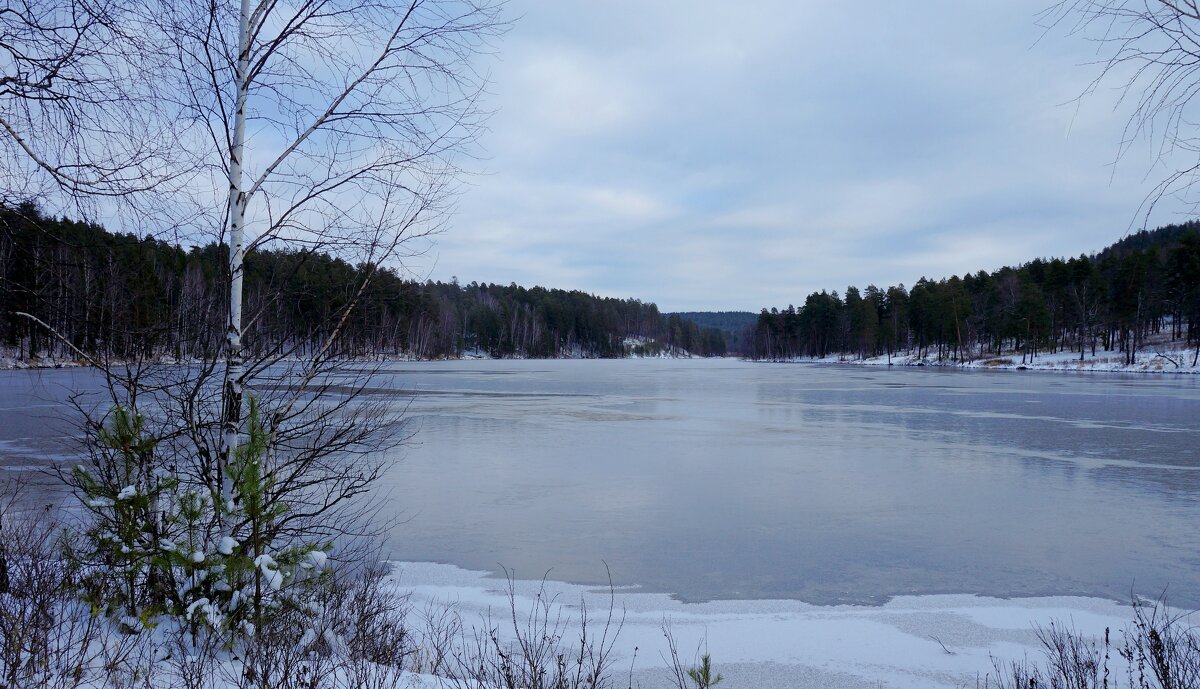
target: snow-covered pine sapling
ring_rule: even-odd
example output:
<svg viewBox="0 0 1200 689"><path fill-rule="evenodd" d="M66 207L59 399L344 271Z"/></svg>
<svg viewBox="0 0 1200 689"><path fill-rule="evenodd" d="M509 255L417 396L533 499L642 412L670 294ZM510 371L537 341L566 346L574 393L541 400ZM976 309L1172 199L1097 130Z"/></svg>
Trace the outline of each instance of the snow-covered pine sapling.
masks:
<svg viewBox="0 0 1200 689"><path fill-rule="evenodd" d="M264 468L268 438L256 402L250 398L246 442L239 445L231 470L238 500L230 507L221 504L212 488L165 471L155 453L158 442L146 436L144 418L123 408L115 408L97 434L91 463L73 469L71 478L93 520L79 549L70 553L84 573L84 595L98 611L117 617L129 632L152 626L159 615L173 616L195 631L202 628L222 634L230 646L268 622L271 612L286 606L305 611L312 586L322 581L329 543L279 542L278 520L288 512L288 506L273 494L274 476ZM231 535L217 535L222 520Z"/></svg>
<svg viewBox="0 0 1200 689"><path fill-rule="evenodd" d="M85 596L97 610L120 616L123 625L134 632L167 607L170 585L158 559L163 536L162 499L179 484L175 477L160 470L155 457L156 439L144 437L144 418L118 405L109 415L104 425L97 430L91 466L77 466L71 473L71 479L92 519L91 527L85 532L81 550L70 553L82 568Z"/></svg>
<svg viewBox="0 0 1200 689"><path fill-rule="evenodd" d="M220 602L214 595L214 591L228 591L228 586L223 584L224 564L205 556L215 513L212 496L190 488L177 495L168 518L171 525L171 539L163 541L161 555L174 579L175 604L169 612L195 631L200 628L220 629L223 624Z"/></svg>
<svg viewBox="0 0 1200 689"><path fill-rule="evenodd" d="M220 507L227 535L218 536L210 549L192 549L191 566L194 573L202 573L200 586L186 597L185 617L192 623L203 622L215 628L231 632L231 642L238 636L251 636L271 619L272 613L286 606L306 612L311 586L322 581L329 543L280 542L279 520L289 512L289 506L277 497L275 476L266 465L269 435L263 423L257 399L250 395L246 423L246 439L236 449L229 471L236 499L232 504L221 504L216 495L204 504Z"/></svg>

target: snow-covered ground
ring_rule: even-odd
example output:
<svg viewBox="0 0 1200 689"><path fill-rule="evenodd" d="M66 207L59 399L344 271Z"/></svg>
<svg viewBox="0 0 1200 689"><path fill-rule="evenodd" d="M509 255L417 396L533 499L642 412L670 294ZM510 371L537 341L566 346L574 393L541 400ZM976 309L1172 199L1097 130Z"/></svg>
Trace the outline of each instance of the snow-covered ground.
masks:
<svg viewBox="0 0 1200 689"><path fill-rule="evenodd" d="M692 358L692 354L688 351L680 348L664 345L651 338L629 336L623 339L623 345L627 353L625 358L658 358L663 359L686 358Z"/></svg>
<svg viewBox="0 0 1200 689"><path fill-rule="evenodd" d="M14 351L0 348L0 370L13 369L40 369L86 367L92 364L83 357L54 356L39 355L32 358L21 356ZM390 353L371 357L356 357L357 361L384 362L415 362L428 360L408 353ZM200 358L177 358L170 356L159 356L152 359L154 363L169 364L200 363ZM463 354L463 359L481 359L492 358L488 355L468 351ZM294 362L306 360L296 357L286 357L280 360ZM120 364L126 361L118 359L110 363Z"/></svg>
<svg viewBox="0 0 1200 689"><path fill-rule="evenodd" d="M49 356L38 356L31 358L19 356L16 352L0 349L0 370L17 369L36 369L82 367L91 365L85 360L80 358ZM629 352L625 358L693 358L688 351L677 349L668 349L655 353L638 354L632 353L635 346L653 345L655 341L642 338L625 338L624 343ZM373 357L358 358L358 360L377 362L417 362L430 360L408 353L392 353ZM495 358L489 352L476 348L463 351L460 358L464 360L490 360ZM594 356L577 348L563 350L558 358L571 359L588 359ZM181 363L171 357L159 357L154 360L162 364ZM507 357L508 359L525 359L524 355Z"/></svg>
<svg viewBox="0 0 1200 689"><path fill-rule="evenodd" d="M717 601L697 604L680 602L668 596L626 589L616 591L617 617L625 616L616 647L615 673L624 681L632 664L634 685L649 689L668 686L666 645L661 628L669 620L684 660L691 661L697 645L705 640L716 669L726 676L729 687L838 689L890 687L916 689L946 689L975 686L998 660L1041 660L1042 652L1033 627L1058 620L1079 631L1102 636L1108 627L1116 640L1130 618L1131 608L1106 600L1067 597L1006 600L968 595L898 597L881 606L817 606L789 600ZM393 580L400 589L411 593L417 610L428 602L453 604L468 624L491 611L501 620L508 620L507 582L445 564L396 563ZM586 600L591 619L603 618L609 603L608 587L586 587L547 580L546 589L569 613L576 612L580 600ZM515 587L519 620L535 601L542 581L516 580ZM423 686L437 686L433 678L420 678Z"/></svg>
<svg viewBox="0 0 1200 689"><path fill-rule="evenodd" d="M20 357L13 353L0 350L0 370L11 369L46 368L58 368L86 366L86 362L69 358L51 357L37 357L32 359Z"/></svg>
<svg viewBox="0 0 1200 689"><path fill-rule="evenodd" d="M834 363L879 366L926 366L1002 370L1080 371L1111 372L1200 374L1200 366L1194 366L1195 349L1168 345L1144 347L1137 352L1136 363L1126 366L1124 353L1117 351L1104 351L1099 348L1093 357L1089 349L1081 361L1078 351L1062 351L1054 354L1039 352L1036 357L1022 357L1022 352L1011 352L996 356L977 356L961 361L945 358L939 361L934 350L933 354L922 357L910 352L866 358L833 355L822 358L797 358L787 360L793 362Z"/></svg>

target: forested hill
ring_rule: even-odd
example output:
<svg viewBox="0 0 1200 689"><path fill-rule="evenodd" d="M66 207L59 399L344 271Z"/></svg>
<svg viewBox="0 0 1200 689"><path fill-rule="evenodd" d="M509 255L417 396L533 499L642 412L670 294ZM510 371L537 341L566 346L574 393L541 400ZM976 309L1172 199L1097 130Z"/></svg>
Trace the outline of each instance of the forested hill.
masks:
<svg viewBox="0 0 1200 689"><path fill-rule="evenodd" d="M1123 353L1126 364L1134 363L1139 348L1148 341L1177 348L1200 344L1200 223L1191 222L1129 235L1097 254L1068 259L1037 259L1023 265L936 280L921 278L914 286L847 288L845 294L823 291L808 295L802 306L761 311L755 326L752 348L756 358L819 357L841 355L864 358L907 351L918 357L959 361L1017 351L1030 356L1043 352L1073 351L1095 355L1097 347Z"/></svg>
<svg viewBox="0 0 1200 689"><path fill-rule="evenodd" d="M1200 232L1200 221L1191 221L1180 224L1172 224L1152 230L1142 230L1125 236L1100 252L1098 256L1102 258L1111 254L1118 254L1129 251L1144 251L1153 247L1164 248L1171 248L1182 242L1186 237L1195 235Z"/></svg>
<svg viewBox="0 0 1200 689"><path fill-rule="evenodd" d="M190 357L214 352L224 331L226 250L217 244L188 248L131 234L112 233L96 225L46 217L31 206L0 208L0 346L19 356L41 355L70 356L66 346L17 312L35 314L75 346L93 355ZM727 349L721 332L660 313L654 304L632 299L603 298L578 291L471 283L416 282L382 268L339 338L339 356L405 355L426 358L455 357L474 352L499 357L613 357L686 351L698 355L722 355ZM340 309L347 303L366 269L323 254L258 250L247 256L244 294L249 323L243 342L252 352L272 351L284 346L299 352L317 345L329 331Z"/></svg>
<svg viewBox="0 0 1200 689"><path fill-rule="evenodd" d="M729 333L739 333L753 326L757 322L758 314L752 312L730 311L715 311L713 312L678 312L670 315L677 315L684 320L692 322L703 328L714 328Z"/></svg>
<svg viewBox="0 0 1200 689"><path fill-rule="evenodd" d="M752 312L724 311L716 312L681 312L669 314L690 322L703 329L715 329L721 332L724 337L729 352L749 352L755 325L759 315Z"/></svg>

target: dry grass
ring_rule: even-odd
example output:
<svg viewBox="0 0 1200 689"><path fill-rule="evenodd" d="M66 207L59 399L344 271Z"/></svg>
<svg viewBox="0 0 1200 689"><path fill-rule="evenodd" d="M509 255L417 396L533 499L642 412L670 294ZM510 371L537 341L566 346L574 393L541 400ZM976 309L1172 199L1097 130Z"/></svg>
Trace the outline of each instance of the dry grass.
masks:
<svg viewBox="0 0 1200 689"><path fill-rule="evenodd" d="M1037 663L1028 660L994 663L993 669L978 685L985 689L1194 689L1200 686L1200 632L1191 623L1189 615L1170 611L1164 600L1148 603L1138 600L1133 607L1133 618L1124 630L1106 630L1102 638L1084 635L1073 627L1055 623L1036 629L1045 654L1045 662Z"/></svg>

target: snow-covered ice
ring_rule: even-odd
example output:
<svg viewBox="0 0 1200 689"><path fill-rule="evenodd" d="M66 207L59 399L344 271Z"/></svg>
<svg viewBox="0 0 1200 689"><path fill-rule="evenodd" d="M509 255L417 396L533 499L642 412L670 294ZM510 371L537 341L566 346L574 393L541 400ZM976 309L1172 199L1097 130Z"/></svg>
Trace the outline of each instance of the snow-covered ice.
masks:
<svg viewBox="0 0 1200 689"><path fill-rule="evenodd" d="M1115 638L1131 617L1131 607L1106 600L1074 597L1029 598L1008 600L971 595L900 596L881 606L818 606L791 600L735 600L685 604L666 595L619 588L616 592L617 617L626 615L615 650L620 656L614 667L624 676L633 661L635 680L648 689L666 682L666 646L661 629L664 619L670 622L684 660L690 661L695 648L704 640L718 670L728 678L730 686L781 687L890 687L914 689L948 689L971 685L991 669L993 659L1041 659L1041 648L1033 628L1057 620L1086 633L1102 636L1108 627ZM490 611L505 619L508 612L507 581L444 564L397 563L393 576L396 587L411 594L418 610L429 601L454 604L468 625ZM609 589L546 581L546 589L569 613L576 612L581 598L587 602L590 619L603 621L609 602ZM519 579L514 583L518 607L528 611L542 582Z"/></svg>

